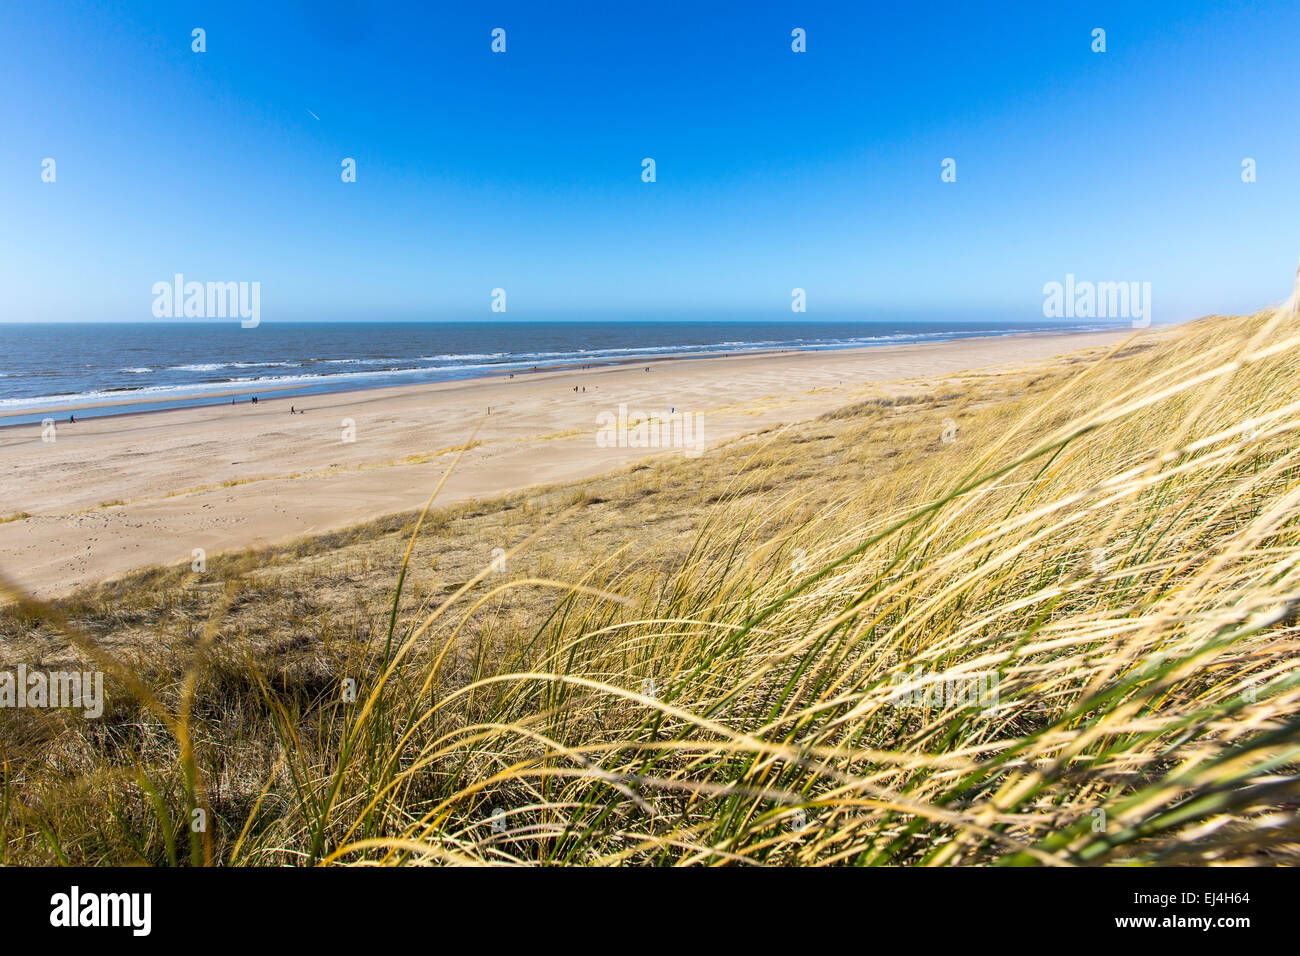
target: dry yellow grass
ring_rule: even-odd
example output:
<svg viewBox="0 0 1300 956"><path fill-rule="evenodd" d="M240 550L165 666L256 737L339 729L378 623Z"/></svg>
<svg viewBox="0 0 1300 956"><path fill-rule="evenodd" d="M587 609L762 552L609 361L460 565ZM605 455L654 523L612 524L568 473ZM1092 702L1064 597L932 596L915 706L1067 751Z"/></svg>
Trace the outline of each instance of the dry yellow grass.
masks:
<svg viewBox="0 0 1300 956"><path fill-rule="evenodd" d="M109 674L110 704L98 722L61 712L3 712L6 768L0 842L5 862L321 862L1055 864L1294 861L1296 855L1297 603L1300 599L1299 324L1291 313L1205 320L1100 358L866 400L819 419L750 436L700 459L670 458L597 481L431 512L411 541L413 515L276 551L224 556L200 576L179 568L146 573L49 606L20 602L0 622L7 661L50 667L95 655Z"/></svg>

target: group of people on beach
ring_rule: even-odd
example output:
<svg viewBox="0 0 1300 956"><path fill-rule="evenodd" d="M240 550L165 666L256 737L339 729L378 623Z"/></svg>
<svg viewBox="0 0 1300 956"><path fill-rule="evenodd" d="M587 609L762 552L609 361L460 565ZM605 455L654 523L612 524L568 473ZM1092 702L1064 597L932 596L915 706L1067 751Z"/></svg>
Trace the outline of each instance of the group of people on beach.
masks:
<svg viewBox="0 0 1300 956"><path fill-rule="evenodd" d="M305 414L306 410L304 409L298 409L294 406L290 405L290 415ZM251 396L249 402L254 405L258 404L259 400L257 396ZM237 399L232 397L231 404L234 405L237 403Z"/></svg>
<svg viewBox="0 0 1300 956"><path fill-rule="evenodd" d="M290 410L290 414L305 414L305 410L296 409L296 407L291 405ZM257 405L259 400L257 396L250 396L250 404ZM232 406L236 404L237 400L236 398L232 398L231 402Z"/></svg>

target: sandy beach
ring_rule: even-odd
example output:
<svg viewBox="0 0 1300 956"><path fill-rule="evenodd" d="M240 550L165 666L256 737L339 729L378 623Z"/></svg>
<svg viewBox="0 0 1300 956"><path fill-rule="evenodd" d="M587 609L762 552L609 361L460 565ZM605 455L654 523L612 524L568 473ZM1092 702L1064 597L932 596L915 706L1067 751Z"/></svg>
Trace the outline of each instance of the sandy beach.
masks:
<svg viewBox="0 0 1300 956"><path fill-rule="evenodd" d="M421 507L453 458L451 450L478 434L438 498L442 503L599 475L652 455L684 453L660 448L602 447L596 441L598 417L626 405L631 412L699 414L705 445L714 445L781 423L805 420L869 394L905 392L908 382L959 382L964 372L1006 366L1010 372L1066 353L1107 348L1133 335L1129 332L1024 335L863 349L703 358L590 369L564 369L533 374L262 401L84 420L58 425L53 442L43 441L41 425L14 426L0 431L0 570L37 595L49 597L151 565L190 564L195 548L211 559L223 551L276 543L352 525L374 517Z"/></svg>

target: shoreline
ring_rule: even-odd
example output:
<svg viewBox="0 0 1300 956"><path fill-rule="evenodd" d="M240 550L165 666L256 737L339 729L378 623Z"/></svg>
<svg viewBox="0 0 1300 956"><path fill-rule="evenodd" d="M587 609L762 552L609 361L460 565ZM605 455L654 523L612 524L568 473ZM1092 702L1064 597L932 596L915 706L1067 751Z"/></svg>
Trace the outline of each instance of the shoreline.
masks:
<svg viewBox="0 0 1300 956"><path fill-rule="evenodd" d="M169 399L142 398L58 404L25 409L0 418L74 412L127 405L161 405L170 401L204 403L140 409L93 416L96 420L102 420L226 405L226 398L247 398L257 394L261 405L263 393L294 392L304 397L356 395L390 389L401 389L470 384L480 381L497 381L525 375L536 376L550 372L575 371L580 372L600 369L712 358L744 358L786 354L793 352L846 351L851 350L807 349L766 349L731 353L688 353L629 359L603 360L597 363L570 363L542 366L530 369L485 373L437 381L379 385L370 387L305 391L310 385L281 385L264 388L251 387L241 391L228 390L202 393ZM0 430L33 425L31 422L0 423ZM266 402L292 396L273 394Z"/></svg>
<svg viewBox="0 0 1300 956"><path fill-rule="evenodd" d="M853 349L747 353L544 370L510 379L500 375L293 397L303 414L289 415L286 401L206 405L84 418L71 425L59 424L47 444L39 422L0 428L0 501L0 569L37 597L57 596L149 566L190 564L194 552L214 556L321 534L421 507L459 448L469 445L437 498L440 506L543 486L583 481L684 449L601 444L599 421L627 405L633 416L690 415L702 424L701 451L789 423L805 421L855 401L933 390L959 391L986 377L1063 366L1136 337L1148 337L1153 330L1115 332L1035 333Z"/></svg>
<svg viewBox="0 0 1300 956"><path fill-rule="evenodd" d="M392 390L460 385L560 372L592 372L681 361L734 360L794 354L834 354L877 353L883 350L948 345L972 341L1005 341L1086 335L1132 334L1139 330L1117 329L1092 331L1063 330L1058 331L1009 332L962 336L930 341L836 348L822 347L740 350L729 352L696 352L602 359L592 362L565 362L497 372L479 372L473 375L440 380L348 388L316 388L308 383L257 386L254 382L244 386L159 398L146 397L58 402L0 413L0 418L59 415L123 406L156 406L89 416L100 420L229 405L228 399L243 399L268 394L267 401L292 397L348 396ZM31 421L0 423L0 431L38 424ZM1153 333L1169 326L1144 330Z"/></svg>

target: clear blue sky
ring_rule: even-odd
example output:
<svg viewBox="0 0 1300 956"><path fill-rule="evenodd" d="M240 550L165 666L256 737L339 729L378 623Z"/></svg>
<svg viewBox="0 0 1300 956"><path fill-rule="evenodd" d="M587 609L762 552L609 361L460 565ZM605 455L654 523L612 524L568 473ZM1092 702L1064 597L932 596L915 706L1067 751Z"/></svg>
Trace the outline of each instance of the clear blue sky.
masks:
<svg viewBox="0 0 1300 956"><path fill-rule="evenodd" d="M1285 297L1300 249L1300 3L950 3L287 3L81 2L5 0L0 30L0 320L149 320L152 284L182 271L188 279L260 281L263 319L491 318L490 289L507 288L510 318L715 315L788 318L791 288L807 289L809 320L894 311L931 317L1041 317L1042 284L1065 278L1151 281L1157 322L1256 308ZM507 29L507 54L489 52L492 28ZM342 158L357 159L358 182L340 182ZM957 183L940 182L942 158L957 159ZM1258 182L1241 183L1242 158L1257 159ZM790 51L792 28L807 30L808 53ZM1107 29L1107 53L1090 51L1092 28ZM641 159L656 158L658 182L641 182ZM207 30L207 53L191 52L191 28ZM41 183L42 158L57 160L57 182Z"/></svg>

